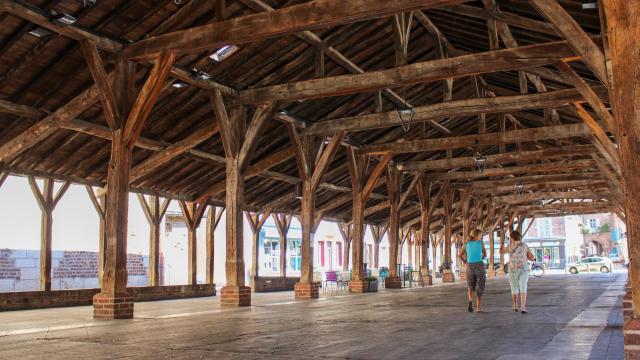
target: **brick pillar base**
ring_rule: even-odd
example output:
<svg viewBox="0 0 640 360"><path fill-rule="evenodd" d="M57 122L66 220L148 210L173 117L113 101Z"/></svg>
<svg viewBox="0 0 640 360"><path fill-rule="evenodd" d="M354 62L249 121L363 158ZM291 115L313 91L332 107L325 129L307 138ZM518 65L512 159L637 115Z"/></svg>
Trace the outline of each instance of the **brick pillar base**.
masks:
<svg viewBox="0 0 640 360"><path fill-rule="evenodd" d="M623 316L625 321L629 320L632 316L633 315L632 300L632 294L630 289L627 289L626 293L625 294L622 299L623 311Z"/></svg>
<svg viewBox="0 0 640 360"><path fill-rule="evenodd" d="M400 277L396 277L389 277L385 278L385 288L394 289L399 289L402 287L402 283Z"/></svg>
<svg viewBox="0 0 640 360"><path fill-rule="evenodd" d="M349 283L349 290L350 292L359 293L364 293L369 291L369 282L366 280L351 280Z"/></svg>
<svg viewBox="0 0 640 360"><path fill-rule="evenodd" d="M624 334L624 346L626 358L628 360L636 360L640 359L640 318L633 318L633 317L625 321L623 330Z"/></svg>
<svg viewBox="0 0 640 360"><path fill-rule="evenodd" d="M312 283L297 283L294 285L295 297L296 300L315 299L319 298L319 291L320 285L317 281Z"/></svg>
<svg viewBox="0 0 640 360"><path fill-rule="evenodd" d="M245 286L226 286L221 289L221 305L224 307L232 307L247 306L251 306L251 287Z"/></svg>
<svg viewBox="0 0 640 360"><path fill-rule="evenodd" d="M492 267L491 266L488 270L487 275L489 277L496 277L497 275L497 274L494 268Z"/></svg>
<svg viewBox="0 0 640 360"><path fill-rule="evenodd" d="M93 296L93 319L129 319L133 318L134 304L133 297L126 293L120 294L113 294L99 293Z"/></svg>
<svg viewBox="0 0 640 360"><path fill-rule="evenodd" d="M460 269L459 273L459 277L462 281L462 279L466 279L466 269L467 265L465 264L463 264ZM454 275L455 277L455 274Z"/></svg>
<svg viewBox="0 0 640 360"><path fill-rule="evenodd" d="M455 281L455 274L450 270L444 270L442 280L443 278L443 283L454 283Z"/></svg>
<svg viewBox="0 0 640 360"><path fill-rule="evenodd" d="M428 286L433 285L433 279L431 275L424 275L426 276L422 276L422 279L424 286Z"/></svg>

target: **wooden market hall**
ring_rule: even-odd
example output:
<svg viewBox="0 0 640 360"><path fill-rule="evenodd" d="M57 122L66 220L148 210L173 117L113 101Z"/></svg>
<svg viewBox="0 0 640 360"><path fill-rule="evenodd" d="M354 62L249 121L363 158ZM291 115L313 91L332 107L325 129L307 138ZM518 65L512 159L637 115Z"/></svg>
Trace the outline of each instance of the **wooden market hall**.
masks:
<svg viewBox="0 0 640 360"><path fill-rule="evenodd" d="M159 281L160 224L170 201L180 203L188 230L189 283L178 291L215 295L213 246L224 241L226 283L217 294L223 307L250 307L256 295L245 279L247 269L258 278L258 232L270 215L284 234L292 216L298 216L302 229L301 272L290 300L318 299L322 290L314 277L314 234L321 220L337 222L351 252L350 293L368 292L363 255L364 230L374 229L376 266L383 234L387 231L390 275L385 281L386 289L401 288L397 255L405 236L416 246L423 284L433 284L428 258L443 244L443 283L463 283L451 269L452 254L475 227L490 235L489 260L504 261L491 245L504 242L509 229L522 227L524 218L612 212L626 224L630 258L624 326L625 356L640 359L640 129L640 2L636 0L145 0L0 0L0 185L10 175L27 177L41 210L40 290L29 295L46 307L77 303L79 294L51 289L52 212L70 184L85 185L100 219L99 289L90 294L95 319L125 319L134 317L134 302L165 297ZM149 286L141 289L127 288L127 230L129 193L138 194L150 227ZM243 257L243 221L249 218L253 235L252 259ZM196 228L206 226L206 254L196 252ZM196 284L197 258L206 257L206 284ZM226 220L224 240L212 235L222 216ZM402 290L388 290L389 298L404 296Z"/></svg>

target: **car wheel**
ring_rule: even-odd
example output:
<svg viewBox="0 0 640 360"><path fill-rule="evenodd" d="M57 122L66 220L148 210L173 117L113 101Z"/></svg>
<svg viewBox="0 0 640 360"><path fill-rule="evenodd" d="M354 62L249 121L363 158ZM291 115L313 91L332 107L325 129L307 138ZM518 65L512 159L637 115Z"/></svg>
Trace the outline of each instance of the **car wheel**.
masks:
<svg viewBox="0 0 640 360"><path fill-rule="evenodd" d="M578 272L577 268L573 267L572 266L569 270L570 273L573 274L577 274Z"/></svg>
<svg viewBox="0 0 640 360"><path fill-rule="evenodd" d="M605 266L603 266L600 268L600 272L603 273L607 273L609 272L609 268Z"/></svg>

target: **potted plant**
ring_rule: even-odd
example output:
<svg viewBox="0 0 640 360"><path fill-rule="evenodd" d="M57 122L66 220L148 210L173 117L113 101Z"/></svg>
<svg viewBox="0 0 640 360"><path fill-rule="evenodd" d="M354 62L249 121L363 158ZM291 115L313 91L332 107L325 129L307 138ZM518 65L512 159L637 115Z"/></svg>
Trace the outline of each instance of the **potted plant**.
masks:
<svg viewBox="0 0 640 360"><path fill-rule="evenodd" d="M365 279L368 283L368 292L377 292L378 290L378 280L377 278L373 276L370 276Z"/></svg>

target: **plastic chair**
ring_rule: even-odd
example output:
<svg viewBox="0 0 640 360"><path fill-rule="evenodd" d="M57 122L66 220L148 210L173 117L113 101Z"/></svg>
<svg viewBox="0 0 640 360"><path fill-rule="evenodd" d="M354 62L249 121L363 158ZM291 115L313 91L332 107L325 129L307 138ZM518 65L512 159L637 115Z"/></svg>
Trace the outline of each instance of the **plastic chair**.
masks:
<svg viewBox="0 0 640 360"><path fill-rule="evenodd" d="M337 290L338 284L338 277L336 272L334 271L328 271L324 273L324 281L323 292L327 290L330 284L333 284L333 288Z"/></svg>

